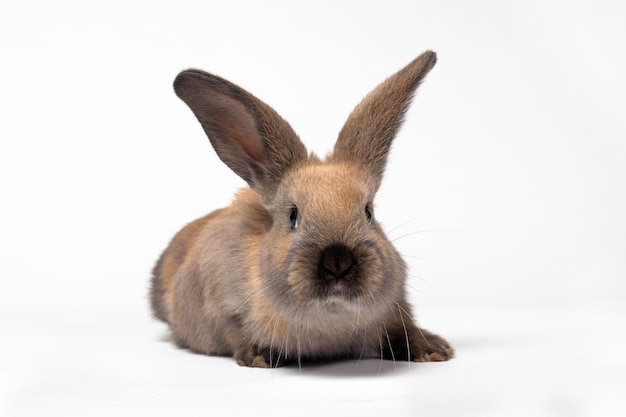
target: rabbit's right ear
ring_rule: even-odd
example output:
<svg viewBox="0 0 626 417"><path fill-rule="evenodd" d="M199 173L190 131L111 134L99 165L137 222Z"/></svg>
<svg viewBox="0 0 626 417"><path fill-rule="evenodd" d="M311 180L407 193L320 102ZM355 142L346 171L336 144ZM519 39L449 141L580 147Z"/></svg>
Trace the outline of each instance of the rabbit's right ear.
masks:
<svg viewBox="0 0 626 417"><path fill-rule="evenodd" d="M290 168L307 157L307 151L289 124L283 119L271 107L241 88L217 76L198 70L188 70L180 73L174 81L174 91L191 109L199 121L221 160L250 185L266 202L271 199L281 179Z"/></svg>

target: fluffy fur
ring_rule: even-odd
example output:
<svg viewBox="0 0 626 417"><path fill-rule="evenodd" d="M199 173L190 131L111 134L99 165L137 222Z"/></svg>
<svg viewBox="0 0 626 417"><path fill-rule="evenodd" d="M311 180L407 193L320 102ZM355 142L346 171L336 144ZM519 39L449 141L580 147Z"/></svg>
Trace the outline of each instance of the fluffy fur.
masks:
<svg viewBox="0 0 626 417"><path fill-rule="evenodd" d="M453 356L453 350L445 340L416 326L405 297L406 265L374 218L373 201L381 182L390 146L417 87L436 62L436 54L429 50L378 86L352 112L340 133L333 152L323 161L308 153L291 127L272 108L241 88L219 77L197 70L182 71L174 82L175 92L193 111L222 161L251 186L239 192L230 206L216 211L187 225L174 237L154 268L151 292L151 304L155 316L169 324L173 338L179 346L208 355L232 355L241 366L271 367L302 359L358 358L375 357L398 360L431 361L447 360Z"/></svg>

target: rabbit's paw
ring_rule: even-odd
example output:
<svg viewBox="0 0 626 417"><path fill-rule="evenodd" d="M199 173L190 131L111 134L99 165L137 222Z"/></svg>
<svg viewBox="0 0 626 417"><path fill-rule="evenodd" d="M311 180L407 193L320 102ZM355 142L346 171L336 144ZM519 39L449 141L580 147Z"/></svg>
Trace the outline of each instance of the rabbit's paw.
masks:
<svg viewBox="0 0 626 417"><path fill-rule="evenodd" d="M233 355L235 359L240 366L263 368L276 368L284 365L284 361L279 358L274 358L270 348L260 348L255 346L240 347Z"/></svg>
<svg viewBox="0 0 626 417"><path fill-rule="evenodd" d="M419 329L418 333L414 337L411 344L411 360L418 362L425 362L446 361L454 357L454 350L445 339L435 334L429 332L423 329Z"/></svg>

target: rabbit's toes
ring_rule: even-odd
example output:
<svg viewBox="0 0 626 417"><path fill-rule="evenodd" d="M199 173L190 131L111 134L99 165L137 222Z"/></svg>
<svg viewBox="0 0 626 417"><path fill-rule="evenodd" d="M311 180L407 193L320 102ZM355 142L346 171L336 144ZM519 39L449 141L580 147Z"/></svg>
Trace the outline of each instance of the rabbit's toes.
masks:
<svg viewBox="0 0 626 417"><path fill-rule="evenodd" d="M263 368L275 368L283 365L283 361L272 358L271 352L269 348L259 348L255 346L241 347L235 352L234 357L237 362L240 366Z"/></svg>
<svg viewBox="0 0 626 417"><path fill-rule="evenodd" d="M454 357L454 350L445 339L437 335L431 333L425 330L421 329L418 336L413 341L411 349L411 360L418 362L425 362L446 361Z"/></svg>

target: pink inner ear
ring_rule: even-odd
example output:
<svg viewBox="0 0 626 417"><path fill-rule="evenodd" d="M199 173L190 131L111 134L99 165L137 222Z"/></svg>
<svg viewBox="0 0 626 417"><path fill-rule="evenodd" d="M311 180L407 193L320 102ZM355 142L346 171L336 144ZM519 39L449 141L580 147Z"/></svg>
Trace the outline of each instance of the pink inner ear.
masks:
<svg viewBox="0 0 626 417"><path fill-rule="evenodd" d="M213 126L215 130L220 131L219 138L225 142L226 147L232 151L243 153L250 158L262 164L265 164L265 152L259 130L256 121L244 104L237 100L222 94L214 96L208 104L211 108L204 113L211 116L211 121L209 124Z"/></svg>

